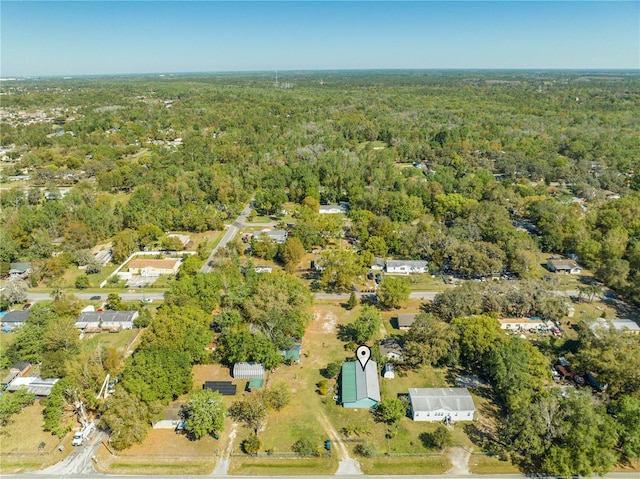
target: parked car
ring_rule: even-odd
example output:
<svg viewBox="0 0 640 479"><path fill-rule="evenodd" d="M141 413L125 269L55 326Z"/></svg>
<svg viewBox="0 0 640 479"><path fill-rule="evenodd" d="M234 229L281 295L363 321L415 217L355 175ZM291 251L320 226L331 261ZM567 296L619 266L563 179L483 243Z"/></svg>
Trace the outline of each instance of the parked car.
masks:
<svg viewBox="0 0 640 479"><path fill-rule="evenodd" d="M24 311L28 310L32 305L31 303L28 303L24 305L22 309Z"/></svg>
<svg viewBox="0 0 640 479"><path fill-rule="evenodd" d="M90 300L101 300L101 296L95 295L97 296L92 296L91 295Z"/></svg>
<svg viewBox="0 0 640 479"><path fill-rule="evenodd" d="M77 432L73 437L72 442L72 446L82 446L83 442L83 437L81 433L79 432Z"/></svg>

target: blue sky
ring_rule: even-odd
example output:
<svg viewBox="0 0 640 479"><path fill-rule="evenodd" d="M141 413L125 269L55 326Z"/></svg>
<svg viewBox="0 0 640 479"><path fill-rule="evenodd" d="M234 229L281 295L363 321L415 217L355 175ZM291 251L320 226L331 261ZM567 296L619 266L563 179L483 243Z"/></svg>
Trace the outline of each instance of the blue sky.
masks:
<svg viewBox="0 0 640 479"><path fill-rule="evenodd" d="M40 2L1 0L0 5L0 76L13 76L316 69L441 68L513 68L640 69L640 1L532 1L480 1L348 2L302 1L284 2L144 1Z"/></svg>

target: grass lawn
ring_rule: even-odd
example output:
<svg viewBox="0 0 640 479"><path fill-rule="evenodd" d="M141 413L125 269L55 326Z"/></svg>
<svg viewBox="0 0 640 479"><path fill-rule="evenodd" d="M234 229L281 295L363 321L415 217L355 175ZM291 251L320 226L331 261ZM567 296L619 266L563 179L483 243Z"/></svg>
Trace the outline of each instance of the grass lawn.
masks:
<svg viewBox="0 0 640 479"><path fill-rule="evenodd" d="M472 454L469 460L469 469L472 474L520 474L521 472L518 468L509 461L502 461L496 456L491 456L479 454Z"/></svg>
<svg viewBox="0 0 640 479"><path fill-rule="evenodd" d="M142 444L136 445L113 456L105 447L101 447L96 455L97 461L97 468L102 472L124 474L210 474L214 468L225 437L218 440L208 436L196 441L190 441L185 435L177 434L172 430L150 430Z"/></svg>
<svg viewBox="0 0 640 479"><path fill-rule="evenodd" d="M100 344L107 348L125 349L130 342L135 338L139 331L138 329L133 329L129 330L123 330L117 333L112 333L106 332L94 334L86 334L84 338L88 345L94 349Z"/></svg>
<svg viewBox="0 0 640 479"><path fill-rule="evenodd" d="M20 413L12 417L14 421L5 428L6 433L1 436L0 442L1 446L0 459L0 475L25 472L45 467L61 460L72 450L71 443L72 436L68 433L62 442L63 448L62 452L57 449L60 439L48 432L42 430L43 419L42 414L44 408L38 401L32 405L27 407ZM41 443L45 444L43 451L38 451Z"/></svg>
<svg viewBox="0 0 640 479"><path fill-rule="evenodd" d="M451 468L451 464L449 460L446 456L431 456L423 457L390 457L359 459L363 473L371 475L394 475L400 472L404 475L437 474L442 474L447 470Z"/></svg>
<svg viewBox="0 0 640 479"><path fill-rule="evenodd" d="M229 471L230 475L266 475L279 476L306 475L330 475L334 473L337 468L338 462L337 455L333 454L332 457L314 458L292 458L288 459L272 458L267 459L246 457L244 458L235 458L231 461L231 465Z"/></svg>

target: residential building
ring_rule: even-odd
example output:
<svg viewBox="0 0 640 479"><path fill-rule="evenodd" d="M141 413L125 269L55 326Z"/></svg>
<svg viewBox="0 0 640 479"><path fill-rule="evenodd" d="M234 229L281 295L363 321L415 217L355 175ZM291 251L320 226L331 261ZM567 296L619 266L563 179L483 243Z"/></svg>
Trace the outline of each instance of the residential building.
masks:
<svg viewBox="0 0 640 479"><path fill-rule="evenodd" d="M112 251L111 249L107 249L105 250L101 250L94 254L94 256L95 260L101 264L102 266L106 266L111 259L112 257Z"/></svg>
<svg viewBox="0 0 640 479"><path fill-rule="evenodd" d="M410 329L416 318L418 313L401 313L397 315L398 325L399 330L406 330Z"/></svg>
<svg viewBox="0 0 640 479"><path fill-rule="evenodd" d="M258 239L262 237L266 237L274 241L278 244L282 244L286 242L289 233L285 230L263 230L255 235Z"/></svg>
<svg viewBox="0 0 640 479"><path fill-rule="evenodd" d="M569 259L549 259L547 263L547 268L552 272L559 272L567 274L581 274L582 268L577 264L575 260Z"/></svg>
<svg viewBox="0 0 640 479"><path fill-rule="evenodd" d="M547 324L539 318L501 318L499 320L501 328L508 331L514 331L518 332L523 331L546 331L549 329Z"/></svg>
<svg viewBox="0 0 640 479"><path fill-rule="evenodd" d="M374 271L380 271L384 270L385 266L385 259L380 257L375 257L374 260L373 264L371 266L371 270Z"/></svg>
<svg viewBox="0 0 640 479"><path fill-rule="evenodd" d="M30 311L8 311L1 319L0 323L2 331L8 332L23 326L30 315Z"/></svg>
<svg viewBox="0 0 640 479"><path fill-rule="evenodd" d="M424 273L428 272L428 265L426 261L416 260L418 261L408 260L387 260L386 265L386 272L390 274L405 274Z"/></svg>
<svg viewBox="0 0 640 479"><path fill-rule="evenodd" d="M135 275L148 276L174 275L178 272L180 265L180 259L170 258L165 259L134 259L129 263L128 268L129 272Z"/></svg>
<svg viewBox="0 0 640 479"><path fill-rule="evenodd" d="M14 392L21 388L23 388L39 397L45 397L50 395L52 387L59 381L59 378L44 379L39 376L29 376L27 377L17 377L5 388L10 392Z"/></svg>
<svg viewBox="0 0 640 479"><path fill-rule="evenodd" d="M319 214L344 214L348 213L349 209L349 202L341 202L337 205L319 205Z"/></svg>
<svg viewBox="0 0 640 479"><path fill-rule="evenodd" d="M29 276L32 271L30 262L14 262L10 263L10 267L9 274L12 279L24 279Z"/></svg>
<svg viewBox="0 0 640 479"><path fill-rule="evenodd" d="M476 409L472 398L467 388L409 388L409 397L411 410L411 415L414 421L445 421L449 422L464 421L470 421L474 419Z"/></svg>
<svg viewBox="0 0 640 479"><path fill-rule="evenodd" d="M395 338L386 338L388 339L381 340L378 344L381 357L386 359L400 362L404 360L403 350L403 346L399 340Z"/></svg>
<svg viewBox="0 0 640 479"><path fill-rule="evenodd" d="M135 321L139 314L138 311L114 311L108 310L106 311L85 311L81 313L79 318L75 321L75 326L80 329L91 331L92 330L111 330L116 331L126 329L132 329Z"/></svg>
<svg viewBox="0 0 640 479"><path fill-rule="evenodd" d="M380 400L380 390L378 378L378 367L375 361L369 360L364 369L358 361L349 361L343 363L341 377L341 389L340 393L342 406L346 408L375 408Z"/></svg>

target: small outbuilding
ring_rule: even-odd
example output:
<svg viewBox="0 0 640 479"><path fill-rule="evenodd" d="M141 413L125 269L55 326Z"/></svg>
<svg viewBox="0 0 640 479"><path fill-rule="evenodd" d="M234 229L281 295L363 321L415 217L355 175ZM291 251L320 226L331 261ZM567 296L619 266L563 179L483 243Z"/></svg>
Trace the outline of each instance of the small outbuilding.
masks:
<svg viewBox="0 0 640 479"><path fill-rule="evenodd" d="M400 361L398 362L404 361L403 346L399 340L395 338L386 338L388 339L380 340L378 344L381 357L385 358L389 360Z"/></svg>
<svg viewBox="0 0 640 479"><path fill-rule="evenodd" d="M263 379L265 374L265 369L263 365L259 363L252 363L243 362L239 363L235 363L232 371L232 375L234 379L251 379L255 378L259 379Z"/></svg>
<svg viewBox="0 0 640 479"><path fill-rule="evenodd" d="M411 414L414 421L441 421L445 422L468 421L473 421L476 409L472 398L467 388L409 388L409 395L411 410Z"/></svg>
<svg viewBox="0 0 640 479"><path fill-rule="evenodd" d="M59 378L44 379L39 376L29 376L27 377L16 377L7 387L7 391L14 392L21 388L23 388L39 397L44 397L49 396L53 387L59 380Z"/></svg>
<svg viewBox="0 0 640 479"><path fill-rule="evenodd" d="M388 379L393 379L395 378L394 365L390 363L386 363L384 367L383 368L383 378Z"/></svg>
<svg viewBox="0 0 640 479"><path fill-rule="evenodd" d="M398 327L401 330L409 330L412 325L417 317L417 313L401 313L397 315Z"/></svg>
<svg viewBox="0 0 640 479"><path fill-rule="evenodd" d="M30 314L30 311L8 311L1 319L1 325L2 331L8 332L21 327L24 325Z"/></svg>

